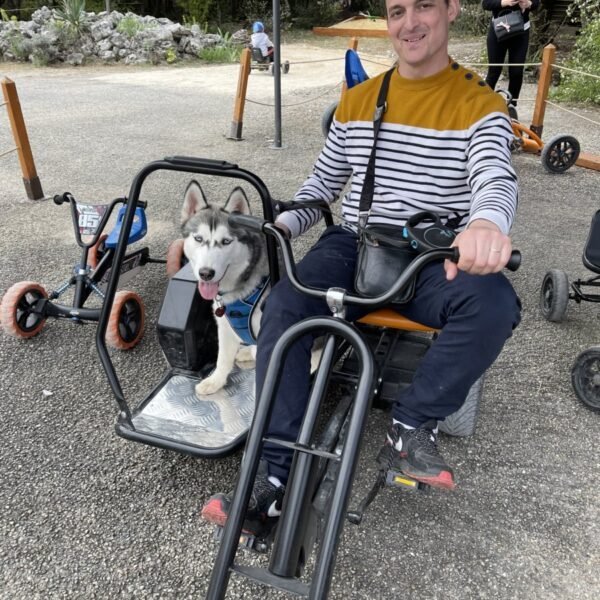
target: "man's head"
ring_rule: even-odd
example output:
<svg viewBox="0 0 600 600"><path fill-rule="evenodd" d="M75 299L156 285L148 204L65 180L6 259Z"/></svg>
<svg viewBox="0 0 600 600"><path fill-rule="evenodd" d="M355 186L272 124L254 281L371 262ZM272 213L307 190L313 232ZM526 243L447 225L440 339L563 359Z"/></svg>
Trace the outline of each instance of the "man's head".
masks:
<svg viewBox="0 0 600 600"><path fill-rule="evenodd" d="M257 21L255 22L254 22L252 27L253 33L257 33L264 32L264 26L262 22Z"/></svg>
<svg viewBox="0 0 600 600"><path fill-rule="evenodd" d="M450 23L456 19L460 11L459 0L386 0L388 32L399 59L398 68L402 76L413 79L423 78L436 74L448 65L448 35Z"/></svg>

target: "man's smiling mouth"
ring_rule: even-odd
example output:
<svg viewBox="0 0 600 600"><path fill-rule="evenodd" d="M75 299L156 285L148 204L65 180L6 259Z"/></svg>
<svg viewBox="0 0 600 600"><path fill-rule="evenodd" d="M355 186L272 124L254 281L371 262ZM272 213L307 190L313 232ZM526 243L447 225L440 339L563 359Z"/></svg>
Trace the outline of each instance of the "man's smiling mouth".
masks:
<svg viewBox="0 0 600 600"><path fill-rule="evenodd" d="M409 38L403 38L403 42L404 41L408 43L414 43L424 39L425 35L426 34L422 34L417 36Z"/></svg>

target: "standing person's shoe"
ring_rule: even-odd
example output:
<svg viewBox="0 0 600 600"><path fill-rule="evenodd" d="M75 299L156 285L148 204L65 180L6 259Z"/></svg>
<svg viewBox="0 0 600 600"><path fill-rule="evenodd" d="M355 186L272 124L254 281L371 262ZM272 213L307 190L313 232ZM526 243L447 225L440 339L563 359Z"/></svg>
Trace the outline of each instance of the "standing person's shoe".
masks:
<svg viewBox="0 0 600 600"><path fill-rule="evenodd" d="M253 535L259 535L268 527L273 525L280 516L285 488L274 484L269 479L267 463L261 459L249 502L243 527L244 532ZM224 526L227 520L231 506L233 494L217 494L210 497L206 504L202 507L201 517L205 520L220 526Z"/></svg>
<svg viewBox="0 0 600 600"><path fill-rule="evenodd" d="M435 420L431 420L414 429L407 428L400 423L395 423L389 428L386 441L379 453L377 460L386 470L397 470L418 481L434 487L453 490L455 486L453 472L439 453L437 446L437 436L435 431L437 424Z"/></svg>

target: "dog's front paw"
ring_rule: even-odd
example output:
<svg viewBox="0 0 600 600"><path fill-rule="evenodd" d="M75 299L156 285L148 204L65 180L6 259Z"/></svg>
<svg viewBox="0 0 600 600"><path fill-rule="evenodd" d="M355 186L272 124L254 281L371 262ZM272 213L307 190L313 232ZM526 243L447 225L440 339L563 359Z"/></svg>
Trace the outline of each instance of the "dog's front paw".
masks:
<svg viewBox="0 0 600 600"><path fill-rule="evenodd" d="M227 377L221 377L214 374L209 377L203 380L196 385L195 389L196 395L201 396L210 395L215 393L224 387L227 381Z"/></svg>

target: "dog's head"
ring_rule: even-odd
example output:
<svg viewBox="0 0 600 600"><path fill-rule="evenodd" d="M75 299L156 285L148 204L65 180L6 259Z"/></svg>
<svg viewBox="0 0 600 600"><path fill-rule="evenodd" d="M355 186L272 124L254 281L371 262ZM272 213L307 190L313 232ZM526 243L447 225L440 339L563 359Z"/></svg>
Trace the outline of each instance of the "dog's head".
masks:
<svg viewBox="0 0 600 600"><path fill-rule="evenodd" d="M231 226L228 222L228 213L251 214L250 206L245 193L241 187L234 188L226 202L221 205L208 202L200 185L193 179L186 189L182 211L182 229L184 240L184 253L191 264L192 269L199 282L198 287L202 298L213 300L219 293L232 299L243 297L247 288L253 289L264 274L264 242L260 235L249 231L241 227Z"/></svg>

